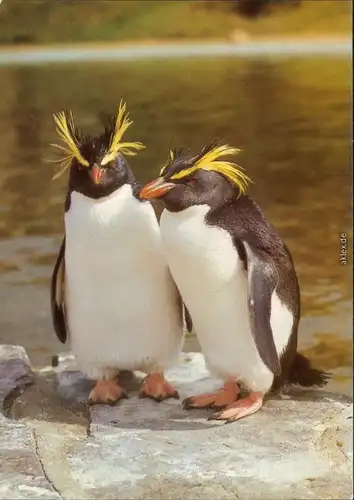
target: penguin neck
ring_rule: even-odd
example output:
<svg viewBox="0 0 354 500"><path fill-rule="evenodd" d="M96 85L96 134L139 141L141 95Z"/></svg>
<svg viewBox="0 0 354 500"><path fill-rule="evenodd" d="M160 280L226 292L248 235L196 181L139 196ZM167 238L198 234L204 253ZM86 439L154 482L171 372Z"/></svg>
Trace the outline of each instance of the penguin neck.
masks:
<svg viewBox="0 0 354 500"><path fill-rule="evenodd" d="M123 187L127 185L131 187L132 196L136 198L137 200L142 201L138 195L140 188L140 183L136 180L132 171L128 164L125 164L124 174L118 177L108 184L106 185L95 185L91 182L84 185L82 183L78 183L74 173L74 175L70 175L67 193L65 203L65 211L69 211L71 200L71 194L75 192L79 193L86 197L98 201L102 199L105 199Z"/></svg>

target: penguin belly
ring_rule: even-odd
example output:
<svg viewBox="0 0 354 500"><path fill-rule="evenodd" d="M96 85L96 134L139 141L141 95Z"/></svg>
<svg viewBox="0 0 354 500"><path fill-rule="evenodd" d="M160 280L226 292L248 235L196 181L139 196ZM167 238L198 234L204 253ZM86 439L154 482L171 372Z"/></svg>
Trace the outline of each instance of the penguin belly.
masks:
<svg viewBox="0 0 354 500"><path fill-rule="evenodd" d="M94 200L76 192L71 193L71 205L65 216L66 244L65 260L66 266L66 276L65 293L68 328L71 345L79 367L90 378L99 379L120 370L162 371L166 367L175 362L179 354L183 337L180 300L162 251L160 232L153 208L150 203L140 202L134 197L130 185L125 185L107 197Z"/></svg>
<svg viewBox="0 0 354 500"><path fill-rule="evenodd" d="M185 303L192 317L195 330L201 345L208 369L216 377L225 380L233 378L243 382L252 391L268 392L273 382L273 374L265 365L259 355L251 331L248 307L248 287L247 274L239 257L229 232L220 227L207 225L204 218L210 208L205 205L190 207L180 212L172 213L165 210L162 215L160 223L161 234L168 262L174 279ZM288 310L281 304L277 296L273 294L272 301L271 323L278 354L283 351L291 334L292 317Z"/></svg>

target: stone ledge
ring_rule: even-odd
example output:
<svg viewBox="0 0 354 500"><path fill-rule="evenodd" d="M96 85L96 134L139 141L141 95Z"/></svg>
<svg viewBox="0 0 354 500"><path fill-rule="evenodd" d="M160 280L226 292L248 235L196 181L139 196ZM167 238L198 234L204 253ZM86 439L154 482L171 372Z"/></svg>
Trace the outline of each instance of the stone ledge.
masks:
<svg viewBox="0 0 354 500"><path fill-rule="evenodd" d="M18 394L25 389L26 386L33 383L34 375L25 349L20 346L0 345L0 407L4 413L6 411L7 401L11 398L14 393Z"/></svg>
<svg viewBox="0 0 354 500"><path fill-rule="evenodd" d="M129 389L129 398L112 407L103 405L90 407L88 427L82 438L70 442L59 416L51 421L51 434L55 433L65 453L57 456L54 464L43 464L50 474L51 466L66 468L66 473L55 486L61 493L60 497L50 482L43 487L43 477L36 487L44 489L41 495L22 490L26 484L23 472L18 475L10 460L0 482L0 498L76 498L72 489L60 487L66 484L77 485L85 498L124 499L234 499L238 498L254 500L268 498L283 500L319 498L326 499L335 498L348 499L352 497L351 460L352 404L348 397L319 391L294 390L267 401L265 407L255 415L229 425L205 419L210 412L204 410L184 411L178 400L170 400L160 403L137 397L137 380L127 375L125 382ZM84 405L92 384L77 373L72 355L60 355L58 368L42 370L37 376L46 379L61 406L73 410ZM181 354L180 364L167 373L168 380L173 383L182 398L217 387L220 382L213 380L206 370L203 357L200 353ZM31 426L31 419L24 425L13 420L7 423L8 439L0 433L0 447L10 458L10 449L6 442L17 440L22 447L16 449L19 458L26 450L26 434L18 434L18 427L28 431ZM47 417L42 415L42 422L36 422L37 429L49 433ZM2 376L0 356L0 394ZM36 477L40 477L40 470L35 469Z"/></svg>
<svg viewBox="0 0 354 500"><path fill-rule="evenodd" d="M22 393L26 387L34 382L34 375L27 354L21 346L0 345L0 480L0 498L8 500L13 499L31 498L35 499L44 498L50 500L61 499L45 476L37 450L36 440L33 431L25 425L12 419L8 418L12 399Z"/></svg>

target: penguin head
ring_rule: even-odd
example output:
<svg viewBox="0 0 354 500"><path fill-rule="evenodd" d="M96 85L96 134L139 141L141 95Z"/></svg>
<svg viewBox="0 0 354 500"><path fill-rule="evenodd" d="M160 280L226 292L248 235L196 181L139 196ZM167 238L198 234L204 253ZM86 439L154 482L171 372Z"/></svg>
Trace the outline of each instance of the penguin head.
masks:
<svg viewBox="0 0 354 500"><path fill-rule="evenodd" d="M61 163L62 168L52 179L56 179L70 168L69 185L70 190L79 192L93 198L98 198L109 194L125 184L134 182L133 175L126 160L125 156L134 155L145 146L139 142L123 142L122 138L126 130L132 123L126 110L126 105L121 102L116 116L105 121L103 133L97 137L81 134L79 130L75 128L72 112L60 112L54 115L54 119L61 144L51 144L62 153L61 158L53 161Z"/></svg>
<svg viewBox="0 0 354 500"><path fill-rule="evenodd" d="M146 185L140 190L139 195L141 199L160 199L168 210L179 211L194 205L206 204L210 206L215 206L221 201L225 202L231 197L244 194L250 180L241 167L229 161L222 159L226 156L237 154L239 150L231 146L225 145L216 145L215 143L204 147L196 156L187 155L181 150L170 151L168 160L160 171L159 177Z"/></svg>

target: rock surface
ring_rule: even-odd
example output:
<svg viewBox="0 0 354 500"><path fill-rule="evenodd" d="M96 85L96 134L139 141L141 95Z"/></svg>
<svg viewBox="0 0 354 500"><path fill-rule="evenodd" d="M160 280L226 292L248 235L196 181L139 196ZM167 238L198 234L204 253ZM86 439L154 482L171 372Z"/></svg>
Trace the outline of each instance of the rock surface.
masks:
<svg viewBox="0 0 354 500"><path fill-rule="evenodd" d="M200 410L184 411L179 401L173 400L158 403L137 397L138 382L143 374L125 375L123 383L128 390L130 398L113 407L103 405L86 408L85 403L91 384L76 371L72 355L60 356L58 367L45 369L35 375L35 383L13 401L10 418L9 395L34 379L25 351L18 347L0 346L0 402L3 414L0 418L0 498L91 499L232 499L347 499L352 498L352 403L348 398L322 391L292 391L268 400L264 408L255 415L229 425L214 421L207 421L208 411ZM183 397L217 388L220 383L211 378L205 368L203 356L198 353L182 354L180 364L166 374L169 380Z"/></svg>
<svg viewBox="0 0 354 500"><path fill-rule="evenodd" d="M34 382L34 376L25 350L19 346L8 346L0 345L0 480L0 499L15 499L30 498L37 499L42 498L55 500L60 498L45 476L41 463L41 460L37 453L37 448L35 436L32 430L24 424L10 418L10 408L13 398L21 393L25 387Z"/></svg>

